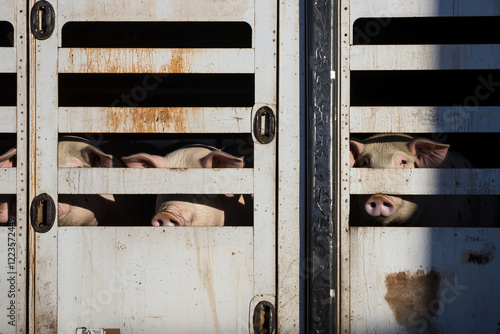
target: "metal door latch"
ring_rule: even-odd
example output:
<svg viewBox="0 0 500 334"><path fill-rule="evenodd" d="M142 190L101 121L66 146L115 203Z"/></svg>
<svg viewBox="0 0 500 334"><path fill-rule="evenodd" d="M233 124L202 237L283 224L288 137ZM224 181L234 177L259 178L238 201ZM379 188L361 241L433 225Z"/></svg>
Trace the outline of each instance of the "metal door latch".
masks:
<svg viewBox="0 0 500 334"><path fill-rule="evenodd" d="M36 2L32 8L30 16L31 28L32 33L36 39L43 40L49 38L52 34L55 27L55 13L53 7L48 1L42 0Z"/></svg>
<svg viewBox="0 0 500 334"><path fill-rule="evenodd" d="M56 215L56 209L55 204L52 198L46 193L42 193L34 198L31 204L30 212L31 224L35 231L41 233L45 233L49 231L52 227L54 223Z"/></svg>
<svg viewBox="0 0 500 334"><path fill-rule="evenodd" d="M254 118L254 125L253 132L254 130L254 135L258 142L262 144L269 144L274 140L276 131L276 121L274 113L272 109L266 106L263 106L256 111Z"/></svg>
<svg viewBox="0 0 500 334"><path fill-rule="evenodd" d="M276 326L275 311L273 304L267 301L260 301L254 309L253 320L253 328L255 334L270 334L274 333L275 327Z"/></svg>

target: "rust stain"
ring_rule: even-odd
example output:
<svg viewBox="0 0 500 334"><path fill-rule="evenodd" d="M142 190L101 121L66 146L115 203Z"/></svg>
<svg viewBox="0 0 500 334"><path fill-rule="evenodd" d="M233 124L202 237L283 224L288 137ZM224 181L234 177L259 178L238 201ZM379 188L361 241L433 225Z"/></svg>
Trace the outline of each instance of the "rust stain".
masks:
<svg viewBox="0 0 500 334"><path fill-rule="evenodd" d="M495 245L492 243L487 243L484 248L479 251L467 250L463 250L461 253L461 260L462 264L468 264L485 265L489 263L493 260L496 249Z"/></svg>
<svg viewBox="0 0 500 334"><path fill-rule="evenodd" d="M195 50L181 49L177 49L172 51L172 55L171 62L166 68L168 73L191 73L192 54L197 51Z"/></svg>
<svg viewBox="0 0 500 334"><path fill-rule="evenodd" d="M163 51L156 51L149 49L142 48L112 49L88 48L81 52L79 61L75 62L76 49L69 49L67 63L65 71L82 71L85 73L149 73L190 73L192 69L191 66L195 53L201 51L186 49L176 49L171 51L170 57L166 56L168 60L163 65L159 59Z"/></svg>
<svg viewBox="0 0 500 334"><path fill-rule="evenodd" d="M195 243L197 246L197 259L198 273L201 281L203 282L211 308L215 327L215 333L220 333L220 325L217 313L217 306L215 294L215 289L213 273L214 269L213 264L213 253L208 238L204 244L200 244L200 240L197 231L194 235Z"/></svg>
<svg viewBox="0 0 500 334"><path fill-rule="evenodd" d="M106 118L109 132L126 132L139 133L162 132L186 132L189 111L182 108L108 108Z"/></svg>
<svg viewBox="0 0 500 334"><path fill-rule="evenodd" d="M419 325L420 321L429 317L429 314L435 314L435 308L439 299L439 289L441 278L440 274L433 269L426 273L422 270L419 270L413 274L408 271L388 274L385 281L387 289L387 293L385 298L394 314L396 321L401 325L407 328L411 328Z"/></svg>

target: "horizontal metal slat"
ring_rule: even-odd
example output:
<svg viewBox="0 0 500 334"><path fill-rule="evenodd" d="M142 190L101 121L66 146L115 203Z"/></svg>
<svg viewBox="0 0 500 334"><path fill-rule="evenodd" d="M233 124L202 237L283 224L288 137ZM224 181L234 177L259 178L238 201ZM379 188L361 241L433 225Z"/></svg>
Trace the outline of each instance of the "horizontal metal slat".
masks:
<svg viewBox="0 0 500 334"><path fill-rule="evenodd" d="M351 194L369 194L382 193L406 195L411 194L434 195L500 195L500 169L385 169L350 168L350 188Z"/></svg>
<svg viewBox="0 0 500 334"><path fill-rule="evenodd" d="M15 73L16 71L16 49L12 47L1 47L0 50L0 73Z"/></svg>
<svg viewBox="0 0 500 334"><path fill-rule="evenodd" d="M251 133L251 108L122 108L76 107L74 108L59 108L59 131L64 132L131 133Z"/></svg>
<svg viewBox="0 0 500 334"><path fill-rule="evenodd" d="M253 193L253 169L148 169L106 168L59 168L58 185L58 192L62 194L248 194Z"/></svg>
<svg viewBox="0 0 500 334"><path fill-rule="evenodd" d="M483 0L479 2L464 0L440 0L438 5L435 0L408 1L390 0L367 1L365 0L351 0L349 9L350 11L351 22L360 17L422 17L445 16L487 16L498 15L500 11L498 4L495 0Z"/></svg>
<svg viewBox="0 0 500 334"><path fill-rule="evenodd" d="M490 45L485 45L368 45L352 46L350 52L350 66L351 70L441 70L458 69L462 70L471 69L500 69L500 45Z"/></svg>
<svg viewBox="0 0 500 334"><path fill-rule="evenodd" d="M121 3L118 5L114 2L106 2L94 0L88 0L84 2L80 1L62 1L58 5L58 22L61 27L68 21L242 21L253 22L254 4L255 0L210 1L188 0L173 0L168 2L153 0L133 0Z"/></svg>
<svg viewBox="0 0 500 334"><path fill-rule="evenodd" d="M9 133L15 133L17 130L17 108L15 107L0 107L0 132Z"/></svg>
<svg viewBox="0 0 500 334"><path fill-rule="evenodd" d="M16 168L0 168L0 194L13 194L17 193L17 187L16 182L17 184Z"/></svg>
<svg viewBox="0 0 500 334"><path fill-rule="evenodd" d="M350 120L351 132L363 133L380 132L432 133L437 132L500 132L500 107L477 107L451 106L449 107L350 107Z"/></svg>
<svg viewBox="0 0 500 334"><path fill-rule="evenodd" d="M59 48L59 73L66 73L254 73L254 49L130 49L72 48Z"/></svg>

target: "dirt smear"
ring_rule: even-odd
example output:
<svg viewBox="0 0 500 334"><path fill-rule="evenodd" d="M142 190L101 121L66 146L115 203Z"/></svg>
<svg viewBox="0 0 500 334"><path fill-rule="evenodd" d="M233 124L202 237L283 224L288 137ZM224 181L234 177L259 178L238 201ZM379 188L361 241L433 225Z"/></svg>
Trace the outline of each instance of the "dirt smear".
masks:
<svg viewBox="0 0 500 334"><path fill-rule="evenodd" d="M399 324L408 328L412 328L418 325L422 319L428 319L430 314L436 314L435 306L440 304L435 302L439 300L439 290L441 279L441 275L433 269L426 273L422 270L418 270L414 273L406 271L388 274L385 281L387 289L387 293L385 298L394 314L396 320Z"/></svg>

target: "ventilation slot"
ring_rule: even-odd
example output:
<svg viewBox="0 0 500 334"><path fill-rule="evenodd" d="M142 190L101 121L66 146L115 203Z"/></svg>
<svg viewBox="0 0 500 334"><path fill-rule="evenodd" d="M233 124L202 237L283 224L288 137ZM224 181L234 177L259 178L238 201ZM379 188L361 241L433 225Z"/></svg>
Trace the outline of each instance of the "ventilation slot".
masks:
<svg viewBox="0 0 500 334"><path fill-rule="evenodd" d="M472 107L479 106L500 106L500 70L450 70L448 71L351 71L351 106L468 106Z"/></svg>
<svg viewBox="0 0 500 334"><path fill-rule="evenodd" d="M252 48L252 28L247 22L68 22L62 29L62 47L101 48Z"/></svg>
<svg viewBox="0 0 500 334"><path fill-rule="evenodd" d="M355 21L353 27L353 45L394 44L496 44L500 43L500 34L498 34L498 27L500 24L500 17L496 16L490 17L416 17L410 18L406 17L402 18L389 17L373 18L361 18Z"/></svg>
<svg viewBox="0 0 500 334"><path fill-rule="evenodd" d="M14 32L12 24L9 22L4 21L0 21L0 47L13 47L14 45Z"/></svg>
<svg viewBox="0 0 500 334"><path fill-rule="evenodd" d="M16 106L17 77L17 73L0 73L0 106Z"/></svg>
<svg viewBox="0 0 500 334"><path fill-rule="evenodd" d="M59 74L59 105L69 107L84 107L88 106L101 107L251 107L254 103L254 74L248 74ZM145 85L145 78L151 79ZM152 78L157 81L151 85Z"/></svg>

